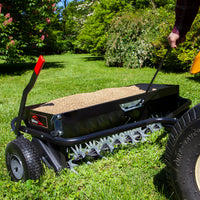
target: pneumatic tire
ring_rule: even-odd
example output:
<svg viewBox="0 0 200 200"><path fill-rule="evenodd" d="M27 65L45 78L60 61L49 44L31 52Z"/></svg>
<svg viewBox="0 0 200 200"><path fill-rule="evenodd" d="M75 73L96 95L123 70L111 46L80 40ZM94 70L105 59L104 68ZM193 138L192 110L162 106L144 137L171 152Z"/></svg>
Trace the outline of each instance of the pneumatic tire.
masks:
<svg viewBox="0 0 200 200"><path fill-rule="evenodd" d="M6 161L7 168L12 181L21 181L19 180L25 181L29 179L35 180L39 178L43 172L43 167L38 153L34 146L32 145L30 141L22 136L21 136L16 139L12 141L7 145L5 153Z"/></svg>
<svg viewBox="0 0 200 200"><path fill-rule="evenodd" d="M172 187L175 192L178 199L183 200L200 200L200 104L198 104L183 115L175 125L173 128L168 140L166 150L165 157L167 168L167 173Z"/></svg>

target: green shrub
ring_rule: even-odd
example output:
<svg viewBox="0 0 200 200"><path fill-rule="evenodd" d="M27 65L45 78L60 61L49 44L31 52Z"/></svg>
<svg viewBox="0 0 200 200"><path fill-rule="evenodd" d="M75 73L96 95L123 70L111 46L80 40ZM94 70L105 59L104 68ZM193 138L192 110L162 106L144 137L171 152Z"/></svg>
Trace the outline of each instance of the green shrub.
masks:
<svg viewBox="0 0 200 200"><path fill-rule="evenodd" d="M124 67L133 68L137 66L140 67L144 60L142 57L138 57L138 54L142 54L142 52L145 56L149 55L145 51L148 50L149 46L147 40L146 42L146 37L142 37L143 34L144 36L144 32L142 29L142 22L138 20L131 14L127 14L120 17L116 18L112 24L109 32L107 45L106 46L106 52L105 56L106 60L106 64L109 66L113 66Z"/></svg>
<svg viewBox="0 0 200 200"><path fill-rule="evenodd" d="M154 67L158 66L166 51L169 46L167 38L173 27L175 19L175 13L160 7L159 9L155 10L147 10L138 12L134 14L125 14L120 17L115 18L108 33L108 41L106 45L106 52L105 56L107 66L112 66L132 68L137 68L145 66L149 66ZM179 45L177 49L173 49L169 55L164 63L163 69L175 72L179 72L188 71L192 63L194 58L199 50L200 43L200 39L199 35L200 31L199 25L200 19L200 14L198 14L190 31L187 35L187 39L185 43Z"/></svg>
<svg viewBox="0 0 200 200"><path fill-rule="evenodd" d="M161 20L159 20L163 18L165 19L168 14L165 9L159 9L159 12L154 10L147 10L138 12L135 14L125 14L115 19L112 24L108 34L108 41L106 47L106 55L105 53L106 64L109 66L115 66L131 68L138 68L144 66L151 65L151 59L156 56L153 55L154 49L154 44L160 32L161 25L160 24Z"/></svg>
<svg viewBox="0 0 200 200"><path fill-rule="evenodd" d="M135 9L142 9L150 7L155 7L153 8L157 7L156 8L162 7L173 8L171 7L175 8L174 7L176 0L166 0L168 1L164 0L134 0L130 1L130 2Z"/></svg>
<svg viewBox="0 0 200 200"><path fill-rule="evenodd" d="M164 7L169 9L170 8L174 9L176 1L177 0L166 0L168 1L164 0L154 0L155 5L158 7Z"/></svg>
<svg viewBox="0 0 200 200"><path fill-rule="evenodd" d="M45 40L45 46L40 50L46 54L59 54L63 52L65 52L72 51L73 49L72 38L68 37L67 36L64 40L63 37L63 32L59 30L55 30L51 29L48 34L48 36Z"/></svg>
<svg viewBox="0 0 200 200"><path fill-rule="evenodd" d="M77 40L75 43L76 48L86 52L88 52L92 54L97 56L101 56L105 54L105 44L107 41L107 32L113 19L113 17L118 16L119 13L123 11L132 10L132 6L130 5L128 0L102 0L100 1L96 1L96 2L93 7L93 12L87 17L83 26L78 36L77 35Z"/></svg>

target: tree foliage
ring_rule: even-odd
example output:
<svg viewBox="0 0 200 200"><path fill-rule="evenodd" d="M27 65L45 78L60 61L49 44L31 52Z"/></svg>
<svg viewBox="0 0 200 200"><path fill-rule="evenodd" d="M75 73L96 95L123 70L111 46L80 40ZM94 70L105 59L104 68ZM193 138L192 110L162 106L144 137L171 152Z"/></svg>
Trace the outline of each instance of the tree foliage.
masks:
<svg viewBox="0 0 200 200"><path fill-rule="evenodd" d="M107 0L103 0L101 1L94 1L94 2L92 6L92 11L87 18L81 31L77 38L77 48L81 48L83 50L91 53L97 55L104 55L105 51L105 44L107 40L107 33L110 27L110 25L114 16L119 15L117 14L126 10L132 9L131 5L129 4L127 0L112 0L114 1Z"/></svg>
<svg viewBox="0 0 200 200"><path fill-rule="evenodd" d="M106 62L109 66L131 67L156 66L160 61L166 51L167 45L167 36L170 32L174 23L174 10L176 0L101 0L28 0L22 1L4 0L0 5L0 29L1 33L0 37L1 41L0 48L0 58L10 62L20 62L26 58L25 56L34 54L40 51L47 53L60 53L68 51L93 53L95 55L105 56ZM193 27L187 37L187 41L176 50L173 50L165 63L167 63L166 68L178 71L183 69L187 70L192 61L192 59L197 52L200 41L198 35L199 31L198 27L199 15L198 15ZM59 2L63 2L63 8L55 4Z"/></svg>
<svg viewBox="0 0 200 200"><path fill-rule="evenodd" d="M61 23L63 35L63 39L71 46L71 50L75 50L74 45L76 43L77 37L81 30L84 25L86 19L88 15L91 11L91 5L94 3L92 2L79 1L75 0L68 3L67 7L64 8L62 12L62 21Z"/></svg>
<svg viewBox="0 0 200 200"><path fill-rule="evenodd" d="M162 6L173 7L171 6L175 4L175 0L166 1L162 0L150 0L152 1L146 0L112 0L114 1L106 0L100 1L93 1L92 10L94 11L87 17L80 33L77 37L76 43L76 47L96 55L105 55L105 46L107 41L108 33L111 23L113 19L128 12L134 13L138 10L144 9L148 7L152 9L152 8L156 9ZM86 5L89 1L82 1L82 5Z"/></svg>
<svg viewBox="0 0 200 200"><path fill-rule="evenodd" d="M1 10L0 15L1 16L0 21L1 40L0 53L0 58L5 60L8 62L19 62L23 60L25 55L31 54L38 49L44 45L44 41L48 36L47 31L48 27L55 15L54 13L57 0L20 0L16 1L10 0L4 0L0 5Z"/></svg>

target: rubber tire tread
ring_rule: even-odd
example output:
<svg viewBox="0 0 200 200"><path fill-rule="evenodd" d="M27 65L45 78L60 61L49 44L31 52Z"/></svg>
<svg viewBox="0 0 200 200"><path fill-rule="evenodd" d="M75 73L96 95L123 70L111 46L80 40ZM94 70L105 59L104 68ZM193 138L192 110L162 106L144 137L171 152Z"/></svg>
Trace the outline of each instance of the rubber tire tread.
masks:
<svg viewBox="0 0 200 200"><path fill-rule="evenodd" d="M197 134L196 135L194 130L199 130L200 133L200 104L198 104L192 108L183 115L174 126L169 137L166 148L165 155L165 162L167 166L167 176L172 187L176 194L177 199L198 200L200 199L200 192L197 186L194 173L194 169L196 157L198 157L200 153L200 134ZM190 170L190 175L186 172ZM194 149L196 145L199 148ZM187 155L192 152L190 156ZM186 153L182 155L181 153ZM191 174L192 171L193 177ZM193 164L192 162L193 159ZM184 167L183 165L184 162Z"/></svg>
<svg viewBox="0 0 200 200"><path fill-rule="evenodd" d="M12 141L7 145L5 153L6 161L7 168L12 181L21 181L18 179L16 178L12 172L10 164L10 159L12 155L17 155L18 157L21 161L24 169L24 173L22 178L21 180L24 181L30 179L34 180L39 179L43 172L43 166L40 159L38 151L36 149L30 141L22 136L21 136L16 139Z"/></svg>

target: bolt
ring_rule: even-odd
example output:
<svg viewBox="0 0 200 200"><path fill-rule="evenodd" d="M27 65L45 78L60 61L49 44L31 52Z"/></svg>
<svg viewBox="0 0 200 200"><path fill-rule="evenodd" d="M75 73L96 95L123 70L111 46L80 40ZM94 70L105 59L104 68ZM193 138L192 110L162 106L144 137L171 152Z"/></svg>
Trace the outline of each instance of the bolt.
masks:
<svg viewBox="0 0 200 200"><path fill-rule="evenodd" d="M61 120L62 116L59 114L58 116L57 114L57 119L60 120Z"/></svg>
<svg viewBox="0 0 200 200"><path fill-rule="evenodd" d="M63 131L57 131L58 136L62 136L63 135Z"/></svg>

